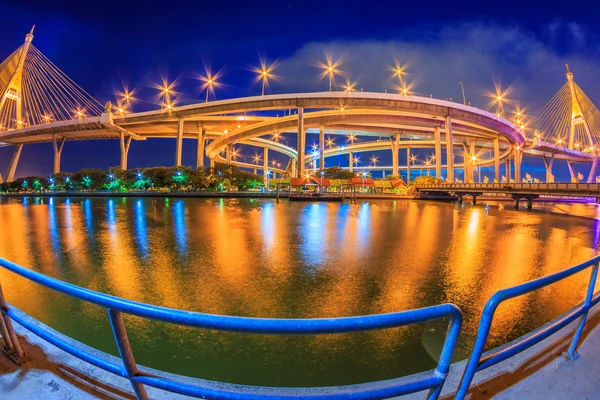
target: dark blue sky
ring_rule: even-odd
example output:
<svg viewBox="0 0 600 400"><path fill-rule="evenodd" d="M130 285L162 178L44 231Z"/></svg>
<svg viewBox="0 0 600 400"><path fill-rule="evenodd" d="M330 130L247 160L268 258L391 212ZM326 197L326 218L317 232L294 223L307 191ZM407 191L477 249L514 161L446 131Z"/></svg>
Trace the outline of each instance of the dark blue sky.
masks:
<svg viewBox="0 0 600 400"><path fill-rule="evenodd" d="M456 81L478 75L468 85L468 95L476 105L484 107L483 90L493 88L492 77L521 89L522 98L533 108L542 105L564 82L564 60L576 66L576 79L592 99L598 101L597 42L599 31L597 17L600 6L594 2L578 2L577 7L566 7L562 4L530 2L432 1L307 1L136 2L26 1L0 4L3 14L14 16L5 19L1 27L0 58L6 57L19 46L32 25L36 24L34 45L101 103L114 99L114 91L121 88L121 82L140 89L141 98L152 99L151 85L159 81L161 74L171 81L177 78L177 88L186 94L186 102L200 97L198 83L192 76L203 72L203 62L216 69L223 68L223 90L216 93L219 98L258 94L261 88L252 85L250 66L257 64L259 54L280 61L282 79L272 86L273 92L326 89L307 77L317 75L315 48L329 49L348 60L347 71L360 79L366 90L383 91L388 83L373 81L379 48L395 48L389 59L409 54L410 69L418 78L417 92L441 98L461 95ZM118 144L112 141L67 143L63 156L63 170L73 171L83 167L106 167L118 164ZM130 167L173 164L174 143L157 140L132 144ZM51 145L25 146L17 175L50 173L52 168ZM0 170L6 171L11 149L0 149ZM193 165L195 146L191 144L185 147L184 163ZM463 72L443 71L447 61ZM140 110L154 107L151 103L138 103L133 109ZM478 65L468 57L486 58L486 64ZM541 75L539 65L549 66ZM464 60L457 48L465 50ZM450 46L456 51L443 53Z"/></svg>

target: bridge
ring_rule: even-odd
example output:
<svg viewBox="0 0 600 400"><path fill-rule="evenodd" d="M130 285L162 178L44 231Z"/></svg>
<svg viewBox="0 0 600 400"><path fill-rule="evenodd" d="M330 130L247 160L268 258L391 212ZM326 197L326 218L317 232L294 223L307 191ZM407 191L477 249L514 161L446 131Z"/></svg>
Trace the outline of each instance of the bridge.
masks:
<svg viewBox="0 0 600 400"><path fill-rule="evenodd" d="M478 184L472 183L468 184L419 185L416 185L417 196L446 194L457 196L460 202L465 195L472 196L474 204L477 198L486 194L501 194L510 197L515 200L515 205L518 209L520 200L525 200L527 203L527 208L531 210L533 201L541 197L548 197L593 198L600 203L600 183L488 183Z"/></svg>
<svg viewBox="0 0 600 400"><path fill-rule="evenodd" d="M48 142L53 144L55 174L61 172L61 158L64 147L69 141L111 139L117 141L120 154L119 166L128 169L128 156L133 142L159 138L173 139L177 143L172 164L181 167L184 142L197 141L196 168L203 168L206 163L225 162L262 173L266 180L270 173L301 177L327 167L325 158L348 154L348 165L343 167L350 170L388 171L397 177L406 171L407 181L413 169L430 171L438 180L454 183L461 171L465 182L474 182L474 170L486 166L494 168L493 181L522 182L521 167L524 155L543 158L546 168L546 182L554 182L553 165L555 159L566 160L572 182L595 182L598 158L597 143L600 139L600 112L575 82L572 72L567 68L567 82L538 113L528 118L519 110L512 119L505 115L500 95L497 100L498 109L494 112L450 101L401 93L397 94L344 91L266 95L211 101L176 106L168 85L160 89L162 105L159 109L141 112L131 111L131 99L127 93L114 105L109 101L103 106L74 82L34 46L32 29L21 46L0 64L0 144L15 148L6 176L7 181L14 180L23 145ZM358 152L391 152L392 165L360 165ZM591 164L590 174L584 180L575 169L575 163ZM415 151L430 148L432 156L425 160L416 160ZM307 134L318 134L318 141L311 149L306 142ZM400 152L406 152L406 164L400 164ZM291 144L284 143L283 136L292 138ZM376 136L377 140L356 140ZM505 176L500 172L503 163Z"/></svg>

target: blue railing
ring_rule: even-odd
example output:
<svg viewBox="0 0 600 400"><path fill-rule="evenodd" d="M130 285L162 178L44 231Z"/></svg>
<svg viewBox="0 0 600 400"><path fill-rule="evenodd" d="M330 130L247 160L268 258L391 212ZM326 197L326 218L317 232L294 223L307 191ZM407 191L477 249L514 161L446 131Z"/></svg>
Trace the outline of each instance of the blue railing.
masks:
<svg viewBox="0 0 600 400"><path fill-rule="evenodd" d="M166 308L127 300L82 288L41 274L0 258L0 267L46 287L74 298L106 308L121 362L113 363L108 355L99 356L97 351L91 352L77 342L57 335L49 328L6 303L0 285L0 327L7 349L17 358L22 358L24 354L13 328L12 320L60 349L93 365L129 380L138 399L148 399L145 385L184 395L217 399L277 399L300 398L325 399L366 399L387 398L427 390L429 399L437 399L447 376L462 324L462 313L455 305L445 304L413 310L385 314L325 319L270 319L212 315ZM439 319L449 319L449 326L437 367L423 378L413 380L395 379L361 384L322 388L278 388L229 384L211 381L198 381L197 385L172 378L143 372L136 365L123 318L123 313L154 320L185 326L223 331L259 334L299 335L344 333L379 330L416 324Z"/></svg>
<svg viewBox="0 0 600 400"><path fill-rule="evenodd" d="M486 369L523 351L555 333L580 317L580 321L566 355L570 360L578 357L577 348L590 308L600 301L600 297L594 298L594 290L599 269L600 255L583 263L557 273L547 276L516 286L498 291L488 299L483 310L474 347L469 359L455 398L459 400L464 400L476 372ZM499 305L503 302L532 292L551 285L587 269L592 269L585 298L583 303L529 335L525 335L513 342L507 347L492 351L482 358L483 353L494 315Z"/></svg>

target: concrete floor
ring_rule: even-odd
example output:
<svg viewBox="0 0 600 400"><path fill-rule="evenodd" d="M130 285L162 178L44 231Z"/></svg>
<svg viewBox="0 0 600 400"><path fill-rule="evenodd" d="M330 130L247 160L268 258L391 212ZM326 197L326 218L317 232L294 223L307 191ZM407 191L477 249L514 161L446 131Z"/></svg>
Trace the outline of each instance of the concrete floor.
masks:
<svg viewBox="0 0 600 400"><path fill-rule="evenodd" d="M577 400L600 399L600 306L596 308L588 320L579 350L580 356L576 361L569 361L560 355L568 348L575 323L528 350L495 366L477 374L468 396L470 400L497 399L525 399L532 400L571 399ZM85 363L38 338L21 327L16 326L28 358L23 366L18 366L0 352L0 399L134 399L127 381ZM453 399L466 362L453 364L441 397L445 400ZM152 399L173 399L184 398L150 388L148 392ZM416 393L402 399L425 399L425 393Z"/></svg>

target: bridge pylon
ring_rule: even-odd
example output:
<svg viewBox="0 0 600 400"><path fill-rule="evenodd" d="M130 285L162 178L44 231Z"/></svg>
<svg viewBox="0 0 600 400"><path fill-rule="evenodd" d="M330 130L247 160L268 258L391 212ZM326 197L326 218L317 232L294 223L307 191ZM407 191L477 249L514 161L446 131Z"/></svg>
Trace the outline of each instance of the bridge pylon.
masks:
<svg viewBox="0 0 600 400"><path fill-rule="evenodd" d="M571 118L569 132L568 149L574 149L575 145L575 130L578 125L583 125L585 132L590 144L590 147L594 147L595 144L592 135L588 122L585 117L575 85L573 75L567 63L566 68L567 71L566 76L568 81L570 96L571 94Z"/></svg>
<svg viewBox="0 0 600 400"><path fill-rule="evenodd" d="M33 37L34 25L31 30L26 36L24 44L21 46L21 50L17 60L17 64L7 83L0 99L0 115L3 113L8 100L15 101L15 112L14 114L17 128L24 124L22 103L23 69L25 62ZM12 114L12 110L8 111Z"/></svg>

